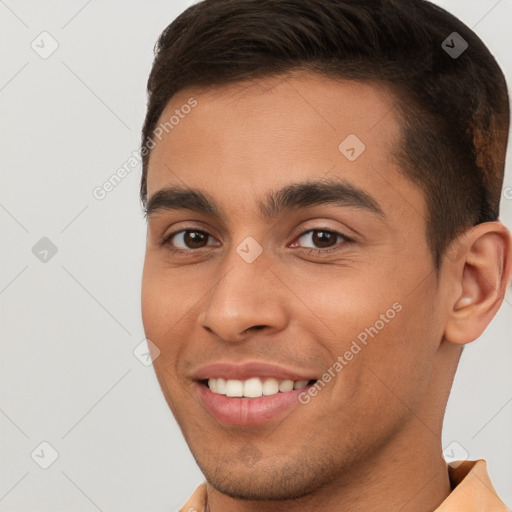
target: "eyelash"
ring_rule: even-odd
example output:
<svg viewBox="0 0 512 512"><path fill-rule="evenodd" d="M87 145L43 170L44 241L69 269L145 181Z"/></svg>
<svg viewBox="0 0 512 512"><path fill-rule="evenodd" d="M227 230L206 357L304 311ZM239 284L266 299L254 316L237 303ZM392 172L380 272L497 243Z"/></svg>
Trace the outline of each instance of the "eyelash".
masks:
<svg viewBox="0 0 512 512"><path fill-rule="evenodd" d="M309 229L303 232L296 237L296 240L298 240L308 233L315 232L326 232L337 236L341 238L343 242L342 246L355 241L354 240L334 230L320 227ZM189 228L185 228L171 233L162 239L161 246L168 245L175 235L185 232L195 232L210 236L207 232L199 229ZM302 248L302 250L308 254L321 255L329 254L335 251L341 250L339 243L334 246L326 249ZM188 249L188 250L170 247L168 247L172 254L192 255L193 253L197 253L205 248L195 249Z"/></svg>

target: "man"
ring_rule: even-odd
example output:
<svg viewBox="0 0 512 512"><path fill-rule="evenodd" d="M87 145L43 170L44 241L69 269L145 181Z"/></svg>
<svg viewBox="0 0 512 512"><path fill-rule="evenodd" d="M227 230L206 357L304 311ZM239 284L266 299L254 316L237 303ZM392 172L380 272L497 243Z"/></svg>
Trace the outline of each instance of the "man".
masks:
<svg viewBox="0 0 512 512"><path fill-rule="evenodd" d="M462 348L480 336L501 305L512 274L511 234L498 219L509 122L509 105L505 79L493 56L471 30L445 11L423 0L208 0L189 8L161 33L148 85L149 101L142 137L143 170L141 197L147 214L148 234L142 288L142 315L147 338L161 351L154 365L162 391L206 480L181 510L214 512L271 511L506 511L489 481L484 460L445 464L441 446L443 415Z"/></svg>

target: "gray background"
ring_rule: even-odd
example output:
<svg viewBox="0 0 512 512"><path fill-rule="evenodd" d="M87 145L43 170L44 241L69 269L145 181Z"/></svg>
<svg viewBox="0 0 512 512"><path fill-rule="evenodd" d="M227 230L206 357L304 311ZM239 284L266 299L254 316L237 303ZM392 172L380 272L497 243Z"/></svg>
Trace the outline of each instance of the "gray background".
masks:
<svg viewBox="0 0 512 512"><path fill-rule="evenodd" d="M191 1L0 1L1 72L0 76L1 160L0 214L1 232L0 296L2 317L0 367L0 511L170 511L179 508L202 479L161 394L151 366L145 366L132 352L144 339L140 313L140 285L146 232L138 198L139 165L102 200L95 199L91 191L102 184L138 150L139 136L145 110L145 85L152 61L152 49L158 35ZM510 337L512 299L510 295L484 335L464 352L447 410L443 442L447 456L487 459L493 484L509 506L512 502L512 347ZM494 53L512 85L512 4L510 0L446 0L436 2L462 19L480 35ZM502 220L512 228L512 188L508 189L502 208ZM31 48L32 40L40 52L51 50L54 39L59 47L45 60ZM51 462L52 450L41 442L48 442L60 455L47 470L39 466ZM505 187L512 187L511 159L509 154ZM45 30L52 36L38 36Z"/></svg>

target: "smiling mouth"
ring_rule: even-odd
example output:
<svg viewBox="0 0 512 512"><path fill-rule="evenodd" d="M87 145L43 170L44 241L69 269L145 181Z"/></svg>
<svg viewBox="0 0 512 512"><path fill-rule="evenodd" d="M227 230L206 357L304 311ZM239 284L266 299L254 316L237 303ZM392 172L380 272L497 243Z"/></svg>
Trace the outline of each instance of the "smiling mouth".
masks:
<svg viewBox="0 0 512 512"><path fill-rule="evenodd" d="M305 380L281 380L273 378L264 378L254 377L245 380L214 378L205 379L200 381L203 385L209 388L212 393L232 398L259 398L263 396L270 396L302 389L317 383L317 379Z"/></svg>

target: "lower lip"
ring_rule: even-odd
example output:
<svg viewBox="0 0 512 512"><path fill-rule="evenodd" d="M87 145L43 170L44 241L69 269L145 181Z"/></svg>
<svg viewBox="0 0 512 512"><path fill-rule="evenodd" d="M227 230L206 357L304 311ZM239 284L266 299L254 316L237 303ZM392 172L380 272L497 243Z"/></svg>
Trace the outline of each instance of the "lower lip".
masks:
<svg viewBox="0 0 512 512"><path fill-rule="evenodd" d="M307 391L309 386L299 389L277 394L255 398L247 398L229 397L213 392L205 385L199 382L196 383L199 396L206 410L219 422L231 425L244 426L255 426L265 423L300 404L298 398L299 394Z"/></svg>

